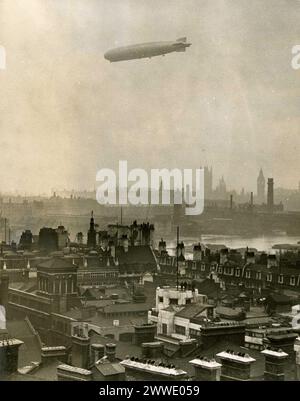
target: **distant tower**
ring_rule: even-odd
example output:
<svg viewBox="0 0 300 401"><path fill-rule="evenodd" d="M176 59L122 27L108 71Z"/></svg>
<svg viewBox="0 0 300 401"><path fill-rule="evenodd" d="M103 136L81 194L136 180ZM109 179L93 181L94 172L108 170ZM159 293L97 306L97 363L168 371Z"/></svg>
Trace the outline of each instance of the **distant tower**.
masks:
<svg viewBox="0 0 300 401"><path fill-rule="evenodd" d="M83 234L82 232L78 232L76 235L76 241L78 244L82 244L83 242Z"/></svg>
<svg viewBox="0 0 300 401"><path fill-rule="evenodd" d="M272 211L274 206L274 182L273 178L268 178L268 184L267 201L267 206L269 211Z"/></svg>
<svg viewBox="0 0 300 401"><path fill-rule="evenodd" d="M213 175L212 168L204 167L204 195L205 199L211 199L212 195L213 187Z"/></svg>
<svg viewBox="0 0 300 401"><path fill-rule="evenodd" d="M96 246L96 233L94 220L93 215L93 210L91 213L90 226L90 228L88 232L87 245L87 246L91 248L95 248Z"/></svg>
<svg viewBox="0 0 300 401"><path fill-rule="evenodd" d="M223 175L219 181L218 191L220 199L225 199L226 197L227 189L224 177Z"/></svg>
<svg viewBox="0 0 300 401"><path fill-rule="evenodd" d="M261 204L265 202L265 180L262 169L261 168L257 179L257 201L260 205Z"/></svg>

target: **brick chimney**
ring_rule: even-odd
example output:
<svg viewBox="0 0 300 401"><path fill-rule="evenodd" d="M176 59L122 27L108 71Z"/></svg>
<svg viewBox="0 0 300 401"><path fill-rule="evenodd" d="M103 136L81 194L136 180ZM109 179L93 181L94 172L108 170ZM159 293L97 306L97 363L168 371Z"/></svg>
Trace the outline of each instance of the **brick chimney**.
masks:
<svg viewBox="0 0 300 401"><path fill-rule="evenodd" d="M41 360L43 365L46 364L50 363L54 360L57 360L63 363L67 363L67 354L66 347L64 346L57 346L53 347L42 347L41 352Z"/></svg>
<svg viewBox="0 0 300 401"><path fill-rule="evenodd" d="M99 360L104 356L104 345L100 344L92 344L91 347L91 363L93 364L97 362Z"/></svg>
<svg viewBox="0 0 300 401"><path fill-rule="evenodd" d="M205 357L200 357L193 360L189 361L190 364L194 366L195 374L195 381L220 381L221 368L223 366L214 359L211 359L211 360Z"/></svg>
<svg viewBox="0 0 300 401"><path fill-rule="evenodd" d="M161 237L161 240L159 242L159 247L158 245L159 253L162 254L165 252L166 252L166 243Z"/></svg>
<svg viewBox="0 0 300 401"><path fill-rule="evenodd" d="M160 358L163 354L164 346L162 342L156 341L152 341L154 342L146 342L142 343L142 356L146 358Z"/></svg>
<svg viewBox="0 0 300 401"><path fill-rule="evenodd" d="M245 354L240 352L236 352L229 350L217 354L221 361L222 366L221 373L221 378L220 376L221 381L249 381L251 373L251 364L256 360L247 354Z"/></svg>
<svg viewBox="0 0 300 401"><path fill-rule="evenodd" d="M225 264L228 260L228 252L229 254L228 248L225 248L220 250L220 263L221 265Z"/></svg>
<svg viewBox="0 0 300 401"><path fill-rule="evenodd" d="M90 342L90 338L87 336L82 335L78 334L76 334L72 336L72 366L84 369L88 369L89 363Z"/></svg>
<svg viewBox="0 0 300 401"><path fill-rule="evenodd" d="M194 244L193 251L193 260L196 261L201 261L202 259L202 251L200 243L199 243L195 245Z"/></svg>
<svg viewBox="0 0 300 401"><path fill-rule="evenodd" d="M268 348L261 352L265 357L265 362L264 381L285 381L285 364L288 354L279 349L272 348Z"/></svg>
<svg viewBox="0 0 300 401"><path fill-rule="evenodd" d="M112 343L107 343L105 349L105 353L107 357L110 362L114 362L116 357L116 344Z"/></svg>
<svg viewBox="0 0 300 401"><path fill-rule="evenodd" d="M23 343L22 341L15 339L4 339L0 341L0 378L4 378L8 376L17 372L18 370L18 358L19 348Z"/></svg>

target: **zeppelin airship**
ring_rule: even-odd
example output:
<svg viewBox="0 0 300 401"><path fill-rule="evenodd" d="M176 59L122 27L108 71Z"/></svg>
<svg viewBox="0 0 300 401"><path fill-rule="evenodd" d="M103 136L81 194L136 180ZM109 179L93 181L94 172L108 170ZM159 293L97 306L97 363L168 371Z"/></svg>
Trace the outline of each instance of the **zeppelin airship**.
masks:
<svg viewBox="0 0 300 401"><path fill-rule="evenodd" d="M192 46L187 41L186 37L180 38L173 42L168 41L147 43L140 44L122 47L116 48L108 51L104 54L104 58L111 62L115 62L131 60L136 59L147 58L151 58L157 56L164 56L169 53L176 52L185 52L187 47Z"/></svg>

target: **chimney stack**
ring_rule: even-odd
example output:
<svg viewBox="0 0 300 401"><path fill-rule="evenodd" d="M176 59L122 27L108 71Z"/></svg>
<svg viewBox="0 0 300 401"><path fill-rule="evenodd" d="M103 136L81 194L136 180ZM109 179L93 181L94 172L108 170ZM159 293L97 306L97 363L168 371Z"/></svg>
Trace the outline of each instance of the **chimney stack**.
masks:
<svg viewBox="0 0 300 401"><path fill-rule="evenodd" d="M17 372L18 370L18 356L19 348L23 343L22 341L15 339L4 339L0 341L0 378L4 378L8 376Z"/></svg>
<svg viewBox="0 0 300 401"><path fill-rule="evenodd" d="M265 357L265 362L264 381L285 381L285 364L288 354L284 352L280 349L271 348L267 348L261 352Z"/></svg>
<svg viewBox="0 0 300 401"><path fill-rule="evenodd" d="M206 357L202 358L201 357L188 362L194 366L195 372L195 381L220 381L220 377L221 369L222 365L214 360L214 359L211 360Z"/></svg>
<svg viewBox="0 0 300 401"><path fill-rule="evenodd" d="M72 336L72 366L84 369L88 369L89 363L90 342L90 338L87 336L81 335L80 333Z"/></svg>
<svg viewBox="0 0 300 401"><path fill-rule="evenodd" d="M42 347L41 352L41 360L43 365L52 362L53 360L57 360L63 363L67 363L67 356L66 347L64 346L56 346L54 347Z"/></svg>
<svg viewBox="0 0 300 401"><path fill-rule="evenodd" d="M159 242L159 253L162 254L165 252L166 252L166 243L162 238Z"/></svg>
<svg viewBox="0 0 300 401"><path fill-rule="evenodd" d="M236 352L229 350L217 354L221 361L222 366L220 379L223 381L250 381L251 371L251 364L256 360L247 354L245 354L240 352Z"/></svg>
<svg viewBox="0 0 300 401"><path fill-rule="evenodd" d="M104 357L104 346L101 344L92 344L91 347L92 361L91 359L92 364L95 363L99 360Z"/></svg>
<svg viewBox="0 0 300 401"><path fill-rule="evenodd" d="M116 357L116 344L112 343L108 343L107 345L106 343L105 352L107 357L110 362L114 362Z"/></svg>
<svg viewBox="0 0 300 401"><path fill-rule="evenodd" d="M267 198L267 206L269 211L272 212L274 207L274 182L273 178L268 178Z"/></svg>
<svg viewBox="0 0 300 401"><path fill-rule="evenodd" d="M196 261L201 261L202 259L202 249L200 243L197 243L199 244L194 245L193 250L193 260Z"/></svg>

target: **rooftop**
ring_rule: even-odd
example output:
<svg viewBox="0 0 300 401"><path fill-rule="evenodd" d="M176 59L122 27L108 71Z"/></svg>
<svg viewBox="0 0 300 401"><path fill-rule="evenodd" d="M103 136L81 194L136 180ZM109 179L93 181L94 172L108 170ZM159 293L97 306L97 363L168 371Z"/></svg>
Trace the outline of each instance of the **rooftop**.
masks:
<svg viewBox="0 0 300 401"><path fill-rule="evenodd" d="M184 371L175 367L170 367L162 366L162 364L156 364L155 365L155 361L150 361L154 363L145 363L138 360L126 359L121 362L121 365L131 368L135 368L135 369L150 373L159 374L166 376L173 376L177 377L188 374ZM134 358L137 359L139 358Z"/></svg>
<svg viewBox="0 0 300 401"><path fill-rule="evenodd" d="M256 361L256 359L252 358L249 354L237 353L233 351L224 351L217 354L218 357L223 359L232 360L238 361L242 363L251 363Z"/></svg>

